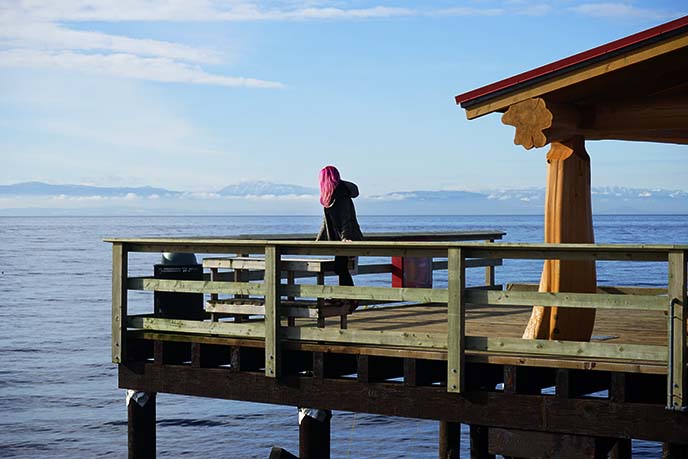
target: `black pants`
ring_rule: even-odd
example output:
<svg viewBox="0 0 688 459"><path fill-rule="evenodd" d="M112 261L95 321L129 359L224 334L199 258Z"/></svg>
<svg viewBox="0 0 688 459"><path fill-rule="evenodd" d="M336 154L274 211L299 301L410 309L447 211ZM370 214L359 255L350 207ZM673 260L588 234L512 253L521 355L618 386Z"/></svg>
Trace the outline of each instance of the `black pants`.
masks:
<svg viewBox="0 0 688 459"><path fill-rule="evenodd" d="M334 269L335 273L339 275L339 286L352 286L354 285L352 277L348 269L349 259L351 257L345 256L335 256L334 263Z"/></svg>

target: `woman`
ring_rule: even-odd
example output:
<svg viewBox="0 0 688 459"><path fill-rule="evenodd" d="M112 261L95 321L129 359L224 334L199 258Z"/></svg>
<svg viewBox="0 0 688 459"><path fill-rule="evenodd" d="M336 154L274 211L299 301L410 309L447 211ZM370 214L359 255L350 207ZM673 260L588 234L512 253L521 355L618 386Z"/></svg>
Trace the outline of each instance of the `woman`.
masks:
<svg viewBox="0 0 688 459"><path fill-rule="evenodd" d="M326 166L319 173L320 195L320 201L324 209L324 219L319 233L316 240L339 241L358 241L363 239L362 234L356 216L355 208L352 199L359 195L358 187L353 183L341 180L339 172L334 166ZM348 256L335 256L335 272L339 277L339 285L348 286L354 286L353 280L348 269Z"/></svg>

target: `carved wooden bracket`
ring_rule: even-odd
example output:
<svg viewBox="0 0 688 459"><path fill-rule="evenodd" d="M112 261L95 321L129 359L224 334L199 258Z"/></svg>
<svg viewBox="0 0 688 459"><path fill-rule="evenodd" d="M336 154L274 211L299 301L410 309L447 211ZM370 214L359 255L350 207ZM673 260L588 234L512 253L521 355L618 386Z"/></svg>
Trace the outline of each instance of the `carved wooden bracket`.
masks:
<svg viewBox="0 0 688 459"><path fill-rule="evenodd" d="M552 103L540 98L536 98L523 101L510 106L506 113L502 117L502 123L514 126L516 130L514 141L515 145L521 145L528 150L534 147L542 147L553 141L564 140L574 136L582 118L581 114L575 107Z"/></svg>
<svg viewBox="0 0 688 459"><path fill-rule="evenodd" d="M516 127L514 142L528 150L537 147L542 147L552 142L564 142L576 136L591 140L613 139L688 144L688 97L653 97L640 100L600 102L581 108L571 105L558 104L542 98L532 98L511 105L502 117L502 123Z"/></svg>

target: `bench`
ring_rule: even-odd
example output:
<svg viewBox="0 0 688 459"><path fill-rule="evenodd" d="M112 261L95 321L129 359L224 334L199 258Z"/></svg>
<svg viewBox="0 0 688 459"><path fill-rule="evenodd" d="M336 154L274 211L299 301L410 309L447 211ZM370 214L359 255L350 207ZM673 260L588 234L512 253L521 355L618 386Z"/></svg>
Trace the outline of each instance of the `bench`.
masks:
<svg viewBox="0 0 688 459"><path fill-rule="evenodd" d="M325 327L325 318L339 316L341 329L347 328L347 315L351 312L349 303L342 301L327 302L322 299L314 300L297 300L291 297L284 301L280 301L280 315L287 318L289 326L295 326L295 318L316 318L318 327ZM213 318L223 315L233 316L237 321L241 321L245 317L253 315L265 315L265 309L263 300L236 295L232 298L220 299L217 294L212 294L210 300L206 302L206 311L210 313ZM203 267L210 270L210 281L219 280L219 269L229 269L234 271L233 281L238 282L248 281L248 271L265 271L265 261L263 257L232 256L234 257L208 258L203 259ZM286 273L287 284L295 284L296 273L314 273L317 285L324 285L326 274L334 273L334 258L283 258L280 262L281 270ZM351 258L349 264L349 269L355 273L357 269L357 258Z"/></svg>

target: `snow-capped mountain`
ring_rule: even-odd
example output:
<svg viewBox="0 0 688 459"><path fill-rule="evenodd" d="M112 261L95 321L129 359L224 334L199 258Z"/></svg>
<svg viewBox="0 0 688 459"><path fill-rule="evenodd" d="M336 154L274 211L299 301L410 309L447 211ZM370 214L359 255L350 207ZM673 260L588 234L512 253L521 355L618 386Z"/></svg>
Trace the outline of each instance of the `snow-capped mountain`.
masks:
<svg viewBox="0 0 688 459"><path fill-rule="evenodd" d="M288 184L278 184L267 181L247 181L229 185L218 191L218 194L225 196L260 196L273 195L277 196L294 195L317 195L318 191L314 188Z"/></svg>

